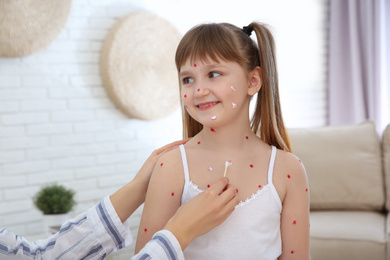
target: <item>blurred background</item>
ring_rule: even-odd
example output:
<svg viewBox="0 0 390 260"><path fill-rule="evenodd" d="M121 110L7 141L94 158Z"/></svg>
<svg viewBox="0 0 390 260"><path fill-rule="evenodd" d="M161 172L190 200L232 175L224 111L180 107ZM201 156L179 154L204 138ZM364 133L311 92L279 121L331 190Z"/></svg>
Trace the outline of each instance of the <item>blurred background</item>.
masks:
<svg viewBox="0 0 390 260"><path fill-rule="evenodd" d="M168 116L157 120L147 121L130 118L118 110L108 97L101 79L99 61L104 40L111 28L122 18L135 11L146 11L151 12L167 20L183 34L197 24L207 22L228 22L241 27L255 21L269 24L275 37L280 81L280 92L283 114L287 128L314 127L336 124L358 123L368 119L375 121L380 132L389 122L390 100L390 91L388 79L390 58L388 29L390 12L388 1L274 0L207 0L192 1L178 0L73 0L69 17L59 36L45 49L28 56L16 58L0 57L0 227L7 227L19 234L32 238L40 237L43 229L42 214L33 206L32 197L45 184L57 182L75 190L77 204L72 217L85 210L132 179L145 160L154 149L182 137L181 116L180 108ZM129 220L134 238L137 232L141 208ZM113 259L127 258L134 248L130 248L115 255Z"/></svg>

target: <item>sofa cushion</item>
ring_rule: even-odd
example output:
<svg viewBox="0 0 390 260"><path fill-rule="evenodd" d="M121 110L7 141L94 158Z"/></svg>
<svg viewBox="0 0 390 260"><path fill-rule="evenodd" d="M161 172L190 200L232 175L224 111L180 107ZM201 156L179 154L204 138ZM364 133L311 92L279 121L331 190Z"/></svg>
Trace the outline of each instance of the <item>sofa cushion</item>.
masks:
<svg viewBox="0 0 390 260"><path fill-rule="evenodd" d="M311 255L312 259L319 260L324 259L328 260L363 259L386 259L386 247L387 243L385 231L386 227L386 218L384 214L378 212L362 211L314 211L310 213L310 233Z"/></svg>
<svg viewBox="0 0 390 260"><path fill-rule="evenodd" d="M385 130L382 136L382 146L383 162L384 174L386 182L386 209L390 211L390 125L388 125Z"/></svg>
<svg viewBox="0 0 390 260"><path fill-rule="evenodd" d="M382 172L380 142L373 122L366 122L358 125L333 126L305 129L290 129L289 133L291 141L293 153L300 157L305 166L308 177L310 187L311 205L311 209L351 209L355 210L368 209L381 210L384 206L384 184Z"/></svg>

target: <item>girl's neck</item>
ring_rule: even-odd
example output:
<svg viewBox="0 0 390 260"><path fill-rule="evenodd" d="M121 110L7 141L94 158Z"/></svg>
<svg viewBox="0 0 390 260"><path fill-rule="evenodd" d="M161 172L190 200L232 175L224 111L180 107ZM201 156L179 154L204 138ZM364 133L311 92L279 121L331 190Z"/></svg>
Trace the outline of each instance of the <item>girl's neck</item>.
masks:
<svg viewBox="0 0 390 260"><path fill-rule="evenodd" d="M240 123L232 124L225 126L221 127L211 128L207 126L204 126L203 130L198 134L199 138L205 142L209 147L211 149L218 148L218 150L231 149L241 149L244 145L248 143L248 139L255 137L250 127L249 119L247 123Z"/></svg>

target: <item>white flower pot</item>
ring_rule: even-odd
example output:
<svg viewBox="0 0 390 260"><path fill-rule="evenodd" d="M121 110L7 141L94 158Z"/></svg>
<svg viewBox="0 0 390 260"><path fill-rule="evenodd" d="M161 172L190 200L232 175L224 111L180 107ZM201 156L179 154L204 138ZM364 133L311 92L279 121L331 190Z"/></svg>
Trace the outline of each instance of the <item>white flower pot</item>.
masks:
<svg viewBox="0 0 390 260"><path fill-rule="evenodd" d="M65 221L69 219L69 214L67 213L63 214L44 214L43 217L44 224L45 228L45 232L47 235L51 235L54 234L60 230L61 226Z"/></svg>

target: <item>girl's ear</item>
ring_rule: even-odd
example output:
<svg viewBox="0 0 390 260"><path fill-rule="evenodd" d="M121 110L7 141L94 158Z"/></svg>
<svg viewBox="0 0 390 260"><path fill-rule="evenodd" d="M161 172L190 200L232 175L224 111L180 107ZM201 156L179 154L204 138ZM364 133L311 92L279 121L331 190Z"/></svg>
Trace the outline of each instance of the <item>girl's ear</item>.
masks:
<svg viewBox="0 0 390 260"><path fill-rule="evenodd" d="M258 66L248 75L250 76L249 81L248 91L248 95L252 96L256 94L261 88L262 84L262 72L260 67Z"/></svg>

